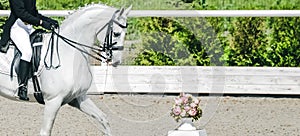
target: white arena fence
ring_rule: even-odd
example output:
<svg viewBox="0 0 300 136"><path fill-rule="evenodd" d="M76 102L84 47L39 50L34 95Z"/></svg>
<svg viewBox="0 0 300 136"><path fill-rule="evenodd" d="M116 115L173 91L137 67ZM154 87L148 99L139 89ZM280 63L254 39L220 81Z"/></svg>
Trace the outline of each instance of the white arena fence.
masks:
<svg viewBox="0 0 300 136"><path fill-rule="evenodd" d="M94 74L94 83L89 91L90 94L113 93L178 93L182 91L201 94L234 94L283 95L300 95L300 68L274 67L210 67L188 66L181 67L179 66L120 66L116 68L110 67L93 66L92 70ZM300 17L300 10L134 10L130 12L129 17ZM40 12L44 15L49 16L64 17L73 12L70 10L45 10ZM10 12L6 10L0 10L0 16L8 16Z"/></svg>
<svg viewBox="0 0 300 136"><path fill-rule="evenodd" d="M249 94L253 95L257 94L262 95L262 94L271 95L300 95L300 68L274 67L219 67L197 66L120 66L116 68L112 67L102 67L96 66L92 68L94 74L96 89L92 86L91 93L103 93L107 92L120 93L178 93L182 91L193 93L206 94Z"/></svg>

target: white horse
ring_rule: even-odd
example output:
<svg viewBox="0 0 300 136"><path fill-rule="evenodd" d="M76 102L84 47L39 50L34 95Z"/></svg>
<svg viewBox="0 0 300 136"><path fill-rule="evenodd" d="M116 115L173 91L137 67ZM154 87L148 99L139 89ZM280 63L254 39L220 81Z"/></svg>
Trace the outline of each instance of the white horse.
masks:
<svg viewBox="0 0 300 136"><path fill-rule="evenodd" d="M77 108L83 112L93 117L100 123L104 130L105 135L111 135L111 131L110 126L105 114L87 97L87 91L90 87L92 83L92 75L88 60L90 58L85 54L72 47L61 39L60 39L58 43L61 67L54 69L46 69L45 66L40 66L41 68L39 75L41 88L45 103L42 127L39 134L44 136L51 135L51 130L58 111L62 105L67 104ZM127 20L127 16L131 8L125 9L123 8L119 10L114 8L99 4L93 4L80 9L75 12L65 19L62 24L60 34L61 35L79 43L87 45L94 45L96 41L99 44L103 43L106 36L107 30L110 26L108 23L112 24L111 29L115 35L112 35L111 39L112 43L118 44L118 46L122 46L126 30L122 25L125 26ZM13 57L13 51L11 48L8 53L0 55L0 94L4 97L14 100L18 100L15 97L16 89L18 85L15 75L12 81L9 76L10 64ZM45 56L49 39L49 35L44 38L45 43L42 48L42 57L41 61L44 61L43 56ZM29 90L28 94L31 102L36 100L33 97L33 86L29 82ZM91 49L77 45L76 47L88 52Z"/></svg>

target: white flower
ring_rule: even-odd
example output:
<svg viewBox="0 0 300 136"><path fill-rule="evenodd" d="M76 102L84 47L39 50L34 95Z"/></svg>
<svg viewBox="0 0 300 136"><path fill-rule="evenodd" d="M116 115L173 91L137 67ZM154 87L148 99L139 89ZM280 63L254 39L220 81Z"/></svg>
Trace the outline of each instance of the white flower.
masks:
<svg viewBox="0 0 300 136"><path fill-rule="evenodd" d="M200 101L198 100L200 99L196 99L195 98L194 103L198 105Z"/></svg>
<svg viewBox="0 0 300 136"><path fill-rule="evenodd" d="M182 110L182 112L180 114L181 117L186 117L187 115L186 116L187 112L184 110Z"/></svg>

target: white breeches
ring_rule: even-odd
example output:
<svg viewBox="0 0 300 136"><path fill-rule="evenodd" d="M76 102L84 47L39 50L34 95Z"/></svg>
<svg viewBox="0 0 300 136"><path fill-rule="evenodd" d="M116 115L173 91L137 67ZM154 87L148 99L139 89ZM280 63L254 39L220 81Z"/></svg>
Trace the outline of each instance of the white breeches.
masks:
<svg viewBox="0 0 300 136"><path fill-rule="evenodd" d="M21 53L21 59L25 61L30 62L31 60L32 54L32 50L30 40L30 34L35 30L32 26L32 25L27 24L27 25L22 21L19 19L18 18L12 27L11 30L11 36L10 36L13 42L14 42L18 49Z"/></svg>

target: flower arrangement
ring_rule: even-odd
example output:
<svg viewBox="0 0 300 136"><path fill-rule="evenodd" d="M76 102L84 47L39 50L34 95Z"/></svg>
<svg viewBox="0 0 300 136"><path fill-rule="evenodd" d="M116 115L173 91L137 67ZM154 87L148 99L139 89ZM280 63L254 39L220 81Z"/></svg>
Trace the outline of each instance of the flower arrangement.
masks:
<svg viewBox="0 0 300 136"><path fill-rule="evenodd" d="M200 107L200 99L194 97L190 94L180 93L180 95L173 100L175 100L175 104L173 106L171 110L171 115L177 122L182 118L191 118L194 120L199 120L202 115L202 111Z"/></svg>

